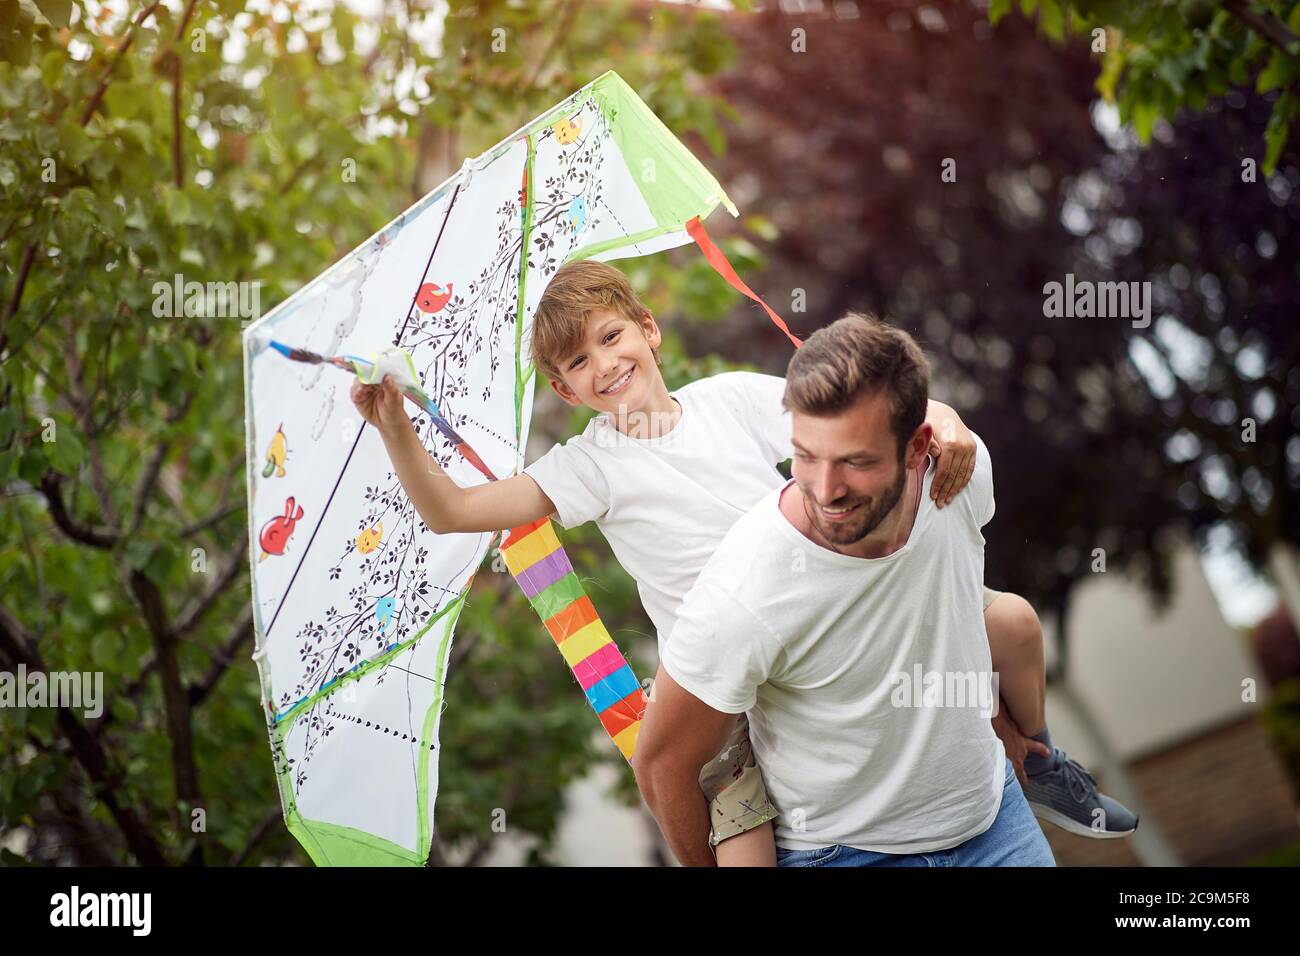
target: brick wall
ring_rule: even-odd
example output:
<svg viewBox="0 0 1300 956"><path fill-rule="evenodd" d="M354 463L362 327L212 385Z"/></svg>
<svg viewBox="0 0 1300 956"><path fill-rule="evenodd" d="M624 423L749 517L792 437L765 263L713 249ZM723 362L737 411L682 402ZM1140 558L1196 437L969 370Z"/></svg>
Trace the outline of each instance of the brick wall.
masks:
<svg viewBox="0 0 1300 956"><path fill-rule="evenodd" d="M1155 816L1173 847L1187 865L1232 865L1300 840L1295 794L1262 729L1253 717L1248 717L1134 762L1129 768L1146 802L1146 811ZM1075 836L1044 822L1042 826L1060 866L1140 866L1129 839L1093 840ZM1105 793L1105 780L1097 776L1098 784Z"/></svg>

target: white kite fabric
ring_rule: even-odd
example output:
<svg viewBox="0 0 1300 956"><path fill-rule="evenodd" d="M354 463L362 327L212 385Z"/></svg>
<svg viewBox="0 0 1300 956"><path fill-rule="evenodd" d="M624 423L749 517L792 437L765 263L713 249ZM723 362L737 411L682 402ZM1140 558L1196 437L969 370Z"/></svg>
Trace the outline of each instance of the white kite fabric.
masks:
<svg viewBox="0 0 1300 956"><path fill-rule="evenodd" d="M717 183L616 74L603 75L475 160L244 332L250 550L257 662L285 821L318 865L424 865L430 852L438 777L438 730L453 629L476 570L492 545L493 534L433 534L423 525L397 479L378 433L361 420L349 398L350 377L325 364L303 365L285 358L294 351L321 356L387 356L394 345L408 352L424 390L453 429L497 477L521 470L535 380L527 359L532 316L549 280L566 260L638 256L700 240L700 221L720 204L737 213ZM431 413L414 419L425 446L463 486L487 480L457 449Z"/></svg>

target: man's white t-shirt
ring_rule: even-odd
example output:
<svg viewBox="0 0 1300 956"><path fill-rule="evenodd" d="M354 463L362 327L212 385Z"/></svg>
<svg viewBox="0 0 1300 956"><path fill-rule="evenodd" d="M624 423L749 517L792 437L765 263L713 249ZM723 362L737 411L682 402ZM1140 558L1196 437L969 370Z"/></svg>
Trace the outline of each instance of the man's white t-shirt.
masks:
<svg viewBox="0 0 1300 956"><path fill-rule="evenodd" d="M919 508L906 545L888 556L872 559L845 556L817 545L795 529L778 509L782 488L772 492L733 526L683 603L661 661L675 681L710 707L727 713L748 712L755 756L777 810L776 844L791 849L812 849L837 844L886 853L920 853L953 847L985 831L997 816L1005 778L1004 752L984 706L996 700L982 604L984 539L980 530L994 513L992 473L987 449L977 437L976 467L970 485L942 510L928 496L935 466L926 470Z"/></svg>
<svg viewBox="0 0 1300 956"><path fill-rule="evenodd" d="M595 416L584 432L555 447L524 469L554 503L559 523L566 528L595 520L620 564L636 580L642 604L657 631L661 655L679 605L731 526L763 497L786 481L775 466L792 456L790 415L783 409L784 378L749 372L727 372L699 380L671 393L681 406L680 419L668 433L653 439L632 439L618 431L610 415Z"/></svg>

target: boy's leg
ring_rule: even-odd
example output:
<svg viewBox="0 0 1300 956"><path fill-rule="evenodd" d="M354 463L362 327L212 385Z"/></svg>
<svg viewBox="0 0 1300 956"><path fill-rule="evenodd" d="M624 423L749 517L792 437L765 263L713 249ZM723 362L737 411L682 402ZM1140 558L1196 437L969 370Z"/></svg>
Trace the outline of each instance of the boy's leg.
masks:
<svg viewBox="0 0 1300 956"><path fill-rule="evenodd" d="M984 614L994 671L999 676L999 690L1011 717L1025 736L1032 737L1046 728L1045 705L1045 663L1041 623L1031 605L1019 595L986 589Z"/></svg>
<svg viewBox="0 0 1300 956"><path fill-rule="evenodd" d="M756 764L750 743L747 717L742 714L737 719L720 753L702 769L700 780L701 788L708 799L712 841L718 866L773 867L777 866L773 822L778 814L767 794L760 770Z"/></svg>
<svg viewBox="0 0 1300 956"><path fill-rule="evenodd" d="M747 830L721 842L714 848L718 867L776 867L776 852L772 822L768 821L753 829Z"/></svg>
<svg viewBox="0 0 1300 956"><path fill-rule="evenodd" d="M1024 759L1025 783L1024 794L1034 814L1075 834L1092 838L1112 838L1130 835L1138 826L1138 817L1119 802L1099 792L1094 781L1084 768L1059 748L1053 746L1045 715L1045 671L1041 624L1032 607L1021 596L985 589L985 619L994 671L999 674L999 691L1010 715L1022 734L1046 746L1050 752L1045 756L1031 751Z"/></svg>

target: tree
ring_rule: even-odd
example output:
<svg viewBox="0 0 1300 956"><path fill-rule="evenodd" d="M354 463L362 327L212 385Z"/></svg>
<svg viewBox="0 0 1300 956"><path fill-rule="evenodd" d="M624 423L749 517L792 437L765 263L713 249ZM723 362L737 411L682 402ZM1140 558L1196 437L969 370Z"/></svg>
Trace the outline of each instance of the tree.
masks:
<svg viewBox="0 0 1300 956"><path fill-rule="evenodd" d="M1060 42L1071 29L1090 38L1093 52L1104 54L1096 86L1109 102L1118 102L1122 122L1130 123L1144 144L1150 142L1157 118L1174 121L1183 108L1199 111L1231 89L1252 85L1259 94L1274 93L1266 131L1265 173L1273 172L1286 144L1291 126L1300 116L1296 85L1300 78L1300 3L1290 0L1173 0L1169 2L1138 4L1115 0L993 0L988 4L990 21L997 23L1016 6L1026 16L1034 16L1042 32Z"/></svg>
<svg viewBox="0 0 1300 956"><path fill-rule="evenodd" d="M375 231L466 156L490 145L529 117L614 64L669 124L718 140L714 101L686 92L691 77L725 65L729 47L708 16L683 32L676 12L621 5L593 13L575 4L454 3L445 17L399 4L367 23L344 5L311 12L290 1L255 14L233 0L140 3L121 21L105 9L93 20L82 6L0 0L0 238L0 481L6 490L0 521L8 547L0 558L0 668L104 673L108 709L97 719L65 708L0 711L0 836L23 831L28 861L155 864L306 860L281 825L251 649L241 418L240 328ZM463 617L448 697L462 719L444 722L445 787L439 807L440 859L479 860L494 808L503 808L515 829L536 836L541 860L561 806L560 790L597 753L585 729L599 729L525 602L484 573ZM231 285L237 296L193 311L167 302L176 276ZM616 601L604 614L614 624L634 611Z"/></svg>
<svg viewBox="0 0 1300 956"><path fill-rule="evenodd" d="M1300 396L1290 374L1297 361L1293 311L1295 221L1295 166L1290 165L1277 176L1293 122L1300 113L1300 4L1290 0L1192 0L1145 6L1098 0L1022 0L1022 13L1037 13L1039 27L1059 42L1067 15L1076 29L1093 36L1092 49L1103 54L1097 88L1146 146L1152 144L1158 118L1168 121L1153 157L1138 157L1130 149L1115 167L1108 196L1122 195L1121 205L1098 224L1146 223L1175 211L1179 221L1155 232L1154 241L1118 245L1100 229L1091 237L1131 279L1153 280L1167 314L1164 334L1138 337L1166 417L1179 419L1161 440L1188 479L1176 491L1198 536L1223 527L1255 566L1269 569L1292 616L1300 620L1300 518L1295 491L1300 487L1300 443L1293 418ZM993 2L989 11L994 22L1009 11L1010 2Z"/></svg>

